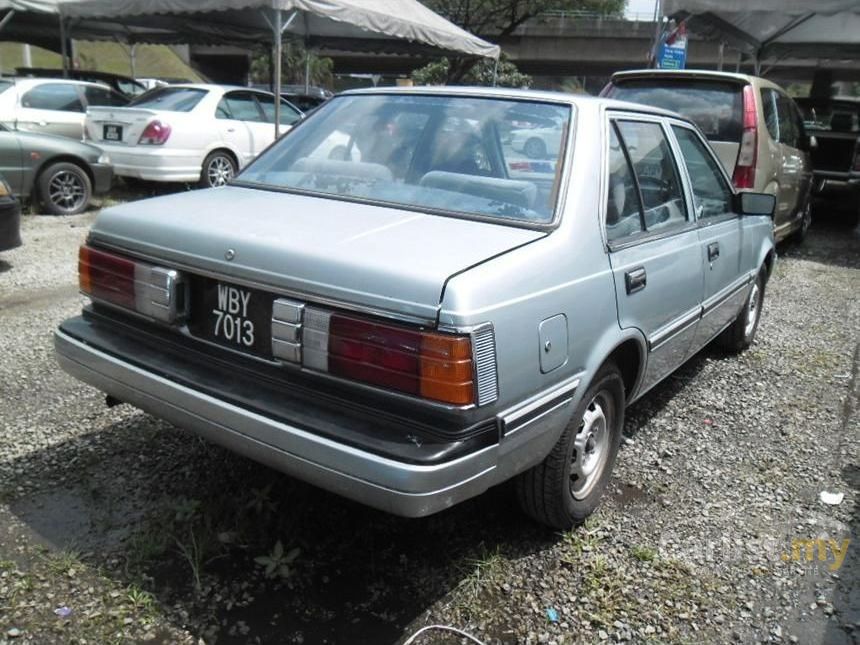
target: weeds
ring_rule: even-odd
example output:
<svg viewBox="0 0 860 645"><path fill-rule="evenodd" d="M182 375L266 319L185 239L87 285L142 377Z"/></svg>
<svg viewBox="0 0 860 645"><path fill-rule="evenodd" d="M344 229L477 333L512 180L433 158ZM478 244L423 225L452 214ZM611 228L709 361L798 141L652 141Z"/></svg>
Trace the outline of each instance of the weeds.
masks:
<svg viewBox="0 0 860 645"><path fill-rule="evenodd" d="M289 578L293 570L289 567L299 556L301 552L299 548L295 547L291 549L285 554L282 542L279 539L274 546L272 551L269 555L256 557L254 560L257 564L264 567L265 577L270 578L279 577L283 579Z"/></svg>
<svg viewBox="0 0 860 645"><path fill-rule="evenodd" d="M631 555L637 560L641 562L652 562L657 558L658 552L654 548L642 545L637 545L631 548Z"/></svg>

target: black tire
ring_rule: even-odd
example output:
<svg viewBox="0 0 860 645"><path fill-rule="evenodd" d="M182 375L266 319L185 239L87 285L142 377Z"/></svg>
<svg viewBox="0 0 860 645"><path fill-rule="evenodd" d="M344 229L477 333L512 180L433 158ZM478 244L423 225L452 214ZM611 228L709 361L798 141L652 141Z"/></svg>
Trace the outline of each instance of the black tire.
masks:
<svg viewBox="0 0 860 645"><path fill-rule="evenodd" d="M812 210L811 199L808 199L806 203L801 221L800 226L794 233L792 236L792 241L797 244L802 244L806 238L810 226L812 221Z"/></svg>
<svg viewBox="0 0 860 645"><path fill-rule="evenodd" d="M547 147L543 140L536 137L532 137L525 142L523 150L527 157L534 159L544 159L547 155Z"/></svg>
<svg viewBox="0 0 860 645"><path fill-rule="evenodd" d="M202 165L200 179L197 185L203 188L210 188L224 185L237 173L237 162L230 153L224 150L216 150L208 154Z"/></svg>
<svg viewBox="0 0 860 645"><path fill-rule="evenodd" d="M585 521L596 509L609 481L622 437L625 403L625 392L621 373L613 363L607 363L599 370L561 436L549 455L539 464L518 476L516 483L518 501L524 512L535 520L552 528L566 530ZM580 446L587 446L592 439L584 432L593 433L595 425L591 422L586 429L586 412L593 420L598 407L604 418L605 427L600 449L607 452L596 455L600 461L593 470L590 478L580 480L575 474L573 464ZM595 449L593 441L590 450L586 449L578 454L594 457ZM576 486L583 486L577 495Z"/></svg>
<svg viewBox="0 0 860 645"><path fill-rule="evenodd" d="M75 215L84 211L89 205L92 194L92 184L86 171L79 165L69 162L59 162L48 165L37 177L37 188L39 199L43 207L50 215Z"/></svg>
<svg viewBox="0 0 860 645"><path fill-rule="evenodd" d="M739 353L750 347L754 340L760 320L761 312L765 294L765 273L763 269L758 275L742 308L735 320L717 339L720 346L730 353Z"/></svg>

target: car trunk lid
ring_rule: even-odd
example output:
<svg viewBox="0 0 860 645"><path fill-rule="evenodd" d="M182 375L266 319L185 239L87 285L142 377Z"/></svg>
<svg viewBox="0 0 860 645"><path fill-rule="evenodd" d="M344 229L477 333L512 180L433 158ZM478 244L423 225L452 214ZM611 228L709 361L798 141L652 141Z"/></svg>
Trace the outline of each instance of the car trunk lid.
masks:
<svg viewBox="0 0 860 645"><path fill-rule="evenodd" d="M161 116L161 111L141 108L105 107L89 107L87 111L86 126L86 135L88 139L98 144L116 144L137 145L147 125Z"/></svg>
<svg viewBox="0 0 860 645"><path fill-rule="evenodd" d="M178 268L276 292L286 292L310 301L334 301L350 307L407 317L430 323L435 322L444 286L449 277L493 257L544 236L541 231L339 200L239 187L228 187L129 203L101 212L91 231L91 242L129 251Z"/></svg>

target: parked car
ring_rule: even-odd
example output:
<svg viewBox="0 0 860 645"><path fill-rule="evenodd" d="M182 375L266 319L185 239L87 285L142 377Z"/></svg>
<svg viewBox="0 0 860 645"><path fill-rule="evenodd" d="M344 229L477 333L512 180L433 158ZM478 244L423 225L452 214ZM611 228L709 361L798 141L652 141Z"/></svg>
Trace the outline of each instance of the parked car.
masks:
<svg viewBox="0 0 860 645"><path fill-rule="evenodd" d="M20 203L14 196L12 189L2 176L0 176L0 252L10 250L21 245L22 241L20 231L20 226L21 208Z"/></svg>
<svg viewBox="0 0 860 645"><path fill-rule="evenodd" d="M268 92L236 87L199 84L183 84L162 87L151 91L122 108L89 108L86 121L88 138L104 149L112 158L116 175L142 180L172 182L196 182L205 187L219 186L230 180L234 174L274 141L274 95ZM281 131L285 132L302 117L301 113L287 102L281 101Z"/></svg>
<svg viewBox="0 0 860 645"><path fill-rule="evenodd" d="M70 215L79 213L88 208L92 195L107 192L111 188L113 173L109 157L97 147L63 137L10 130L0 124L0 171L11 187L13 193L23 200L33 197L39 201L48 213L58 215Z"/></svg>
<svg viewBox="0 0 860 645"><path fill-rule="evenodd" d="M309 112L318 107L333 96L332 92L324 88L313 86L308 86L307 91L302 83L297 85L282 85L281 90L281 97L289 102L294 106L304 113ZM257 84L253 86L256 89L269 90L271 85Z"/></svg>
<svg viewBox="0 0 860 645"><path fill-rule="evenodd" d="M801 98L796 101L803 114L805 128L809 134L815 137L816 143L811 152L814 178L814 195L827 200L833 199L848 203L855 213L860 214L860 99L852 97L836 97L832 98Z"/></svg>
<svg viewBox="0 0 860 645"><path fill-rule="evenodd" d="M778 241L793 236L798 242L804 238L811 222L810 194L812 183L812 165L809 157L810 141L795 103L781 87L763 78L739 74L694 70L640 70L615 73L601 96L657 106L677 112L696 122L709 140L738 189L770 193L777 197L777 210L774 220L774 234Z"/></svg>
<svg viewBox="0 0 860 645"><path fill-rule="evenodd" d="M80 251L80 285L92 302L56 330L55 348L62 368L110 395L285 472L363 503L406 516L430 515L516 476L521 505L532 517L553 527L569 527L593 512L609 479L621 438L625 409L714 338L734 352L748 347L755 337L767 281L775 260L772 230L773 195L736 193L717 158L693 122L662 110L589 97L489 88L392 88L338 94L246 168L230 186L129 203L101 211ZM551 154L558 171L510 178L500 133L536 118L557 123L565 134ZM314 154L346 123L359 123L342 159ZM462 140L479 136L469 167L450 146L459 127ZM353 145L362 149L360 162L350 155Z"/></svg>
<svg viewBox="0 0 860 645"><path fill-rule="evenodd" d="M554 125L512 129L510 133L510 145L513 150L524 154L531 159L546 159L549 151L557 150L562 136L562 129L556 124Z"/></svg>
<svg viewBox="0 0 860 645"><path fill-rule="evenodd" d="M70 69L64 73L62 69L48 68L18 67L15 73L21 77L28 77L58 79L66 78L75 80L86 81L106 85L123 96L128 100L145 92L149 89L146 85L133 78L123 75L92 70Z"/></svg>
<svg viewBox="0 0 860 645"><path fill-rule="evenodd" d="M83 137L85 113L88 106L102 105L119 106L127 104L128 99L102 84L60 79L0 79L0 122L11 129L64 136L80 141Z"/></svg>

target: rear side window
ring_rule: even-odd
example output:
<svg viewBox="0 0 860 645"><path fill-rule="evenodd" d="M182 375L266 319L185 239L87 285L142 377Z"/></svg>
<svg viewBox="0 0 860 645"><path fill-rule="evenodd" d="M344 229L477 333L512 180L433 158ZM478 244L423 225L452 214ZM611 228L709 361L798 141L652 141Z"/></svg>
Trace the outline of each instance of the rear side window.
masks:
<svg viewBox="0 0 860 645"><path fill-rule="evenodd" d="M779 125L779 142L791 147L798 147L799 144L800 134L798 127L798 123L792 103L792 100L787 96L781 93L777 93L777 109Z"/></svg>
<svg viewBox="0 0 860 645"><path fill-rule="evenodd" d="M761 91L762 107L767 130L772 140L779 141L779 119L777 109L777 93L774 89L764 88Z"/></svg>
<svg viewBox="0 0 860 645"><path fill-rule="evenodd" d="M88 105L95 106L113 106L120 107L128 104L128 99L116 92L107 88L88 86L84 88L84 94Z"/></svg>
<svg viewBox="0 0 860 645"><path fill-rule="evenodd" d="M687 222L687 215L677 168L663 130L659 123L632 121L618 121L618 128L636 177L643 206L644 226L647 232L659 231Z"/></svg>
<svg viewBox="0 0 860 645"><path fill-rule="evenodd" d="M127 106L178 112L189 112L195 108L208 92L207 90L198 88L164 87L149 92L131 101Z"/></svg>
<svg viewBox="0 0 860 645"><path fill-rule="evenodd" d="M259 122L264 121L262 117L253 96L250 92L230 92L224 96L218 106L216 113L216 117L246 121Z"/></svg>
<svg viewBox="0 0 860 645"><path fill-rule="evenodd" d="M623 80L613 85L607 90L606 95L615 99L664 108L679 113L696 123L710 141L740 142L742 132L742 86L732 82L687 79L655 78L646 79Z"/></svg>
<svg viewBox="0 0 860 645"><path fill-rule="evenodd" d="M732 213L732 192L725 180L718 164L707 150L701 139L690 129L676 126L672 127L678 141L681 152L689 174L697 216L701 219L706 219Z"/></svg>
<svg viewBox="0 0 860 645"><path fill-rule="evenodd" d="M25 93L21 100L21 105L26 108L73 112L83 112L84 110L76 85L65 83L47 83L36 86Z"/></svg>
<svg viewBox="0 0 860 645"><path fill-rule="evenodd" d="M609 154L609 170L608 193L606 216L606 225L607 241L612 241L624 238L645 231L641 215L638 188L619 138L613 125L610 131Z"/></svg>

